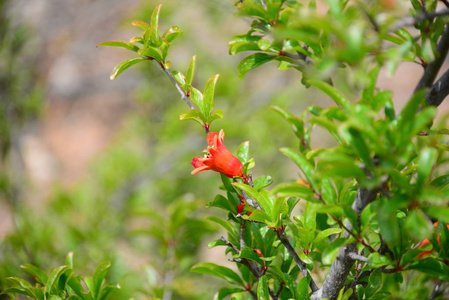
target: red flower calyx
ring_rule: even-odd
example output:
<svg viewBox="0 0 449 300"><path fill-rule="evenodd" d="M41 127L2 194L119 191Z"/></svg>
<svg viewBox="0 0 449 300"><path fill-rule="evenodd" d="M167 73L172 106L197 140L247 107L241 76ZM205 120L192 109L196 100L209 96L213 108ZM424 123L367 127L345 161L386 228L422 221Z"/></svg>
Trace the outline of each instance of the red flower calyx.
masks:
<svg viewBox="0 0 449 300"><path fill-rule="evenodd" d="M207 136L207 141L208 145L207 150L208 154L203 157L196 157L192 159L192 164L195 168L190 174L196 174L200 172L208 170L212 170L223 174L228 177L232 178L237 177L246 177L242 172L242 168L243 166L239 159L233 155L231 153L225 146L223 141L224 137L224 132L222 129L219 133L213 132L209 132Z"/></svg>

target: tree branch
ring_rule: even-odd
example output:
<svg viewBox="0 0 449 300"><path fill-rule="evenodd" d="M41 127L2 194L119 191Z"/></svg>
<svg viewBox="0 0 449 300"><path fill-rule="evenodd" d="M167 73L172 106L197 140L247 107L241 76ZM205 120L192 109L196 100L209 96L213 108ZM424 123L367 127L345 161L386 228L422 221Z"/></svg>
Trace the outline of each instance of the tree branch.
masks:
<svg viewBox="0 0 449 300"><path fill-rule="evenodd" d="M348 254L349 258L353 259L355 261L367 262L368 261L367 257L360 255L354 252L352 252Z"/></svg>
<svg viewBox="0 0 449 300"><path fill-rule="evenodd" d="M437 56L434 61L433 61L426 66L423 74L420 80L415 88L414 93L421 89L431 87L434 82L439 71L446 57L449 47L449 24L447 24L441 37L438 43L436 51L437 52Z"/></svg>
<svg viewBox="0 0 449 300"><path fill-rule="evenodd" d="M311 290L314 292L318 290L317 286L306 267L306 264L301 260L291 244L290 243L286 235L284 230L277 230L276 232L279 239L282 243L289 253L293 258L300 269L302 273L305 277L309 276L311 278L310 285Z"/></svg>
<svg viewBox="0 0 449 300"><path fill-rule="evenodd" d="M439 106L443 101L449 93L449 71L448 69L428 91L425 97L426 100L429 105L435 106Z"/></svg>
<svg viewBox="0 0 449 300"><path fill-rule="evenodd" d="M432 300L435 299L436 296L441 293L440 289L443 282L443 280L440 280L437 284L432 292L433 293L429 296L428 300Z"/></svg>
<svg viewBox="0 0 449 300"><path fill-rule="evenodd" d="M428 12L424 12L419 14L415 16L408 16L401 19L393 23L389 30L389 31L393 32L401 28L405 27L412 26L422 21L427 20L431 20L438 17L449 15L449 9L447 8L438 11Z"/></svg>
<svg viewBox="0 0 449 300"><path fill-rule="evenodd" d="M226 244L234 250L238 255L240 252L240 250L233 244L222 236L220 236L220 239Z"/></svg>
<svg viewBox="0 0 449 300"><path fill-rule="evenodd" d="M330 300L334 300L338 298L339 292L343 287L351 269L355 261L350 257L351 253L357 252L357 243L352 243L343 246L338 253L337 257L333 263L329 272L324 281L322 288L312 294L311 300L316 300L324 298L328 298ZM359 187L357 193L356 197L352 206L359 219L364 208L376 198L377 191L364 189ZM343 237L348 238L350 234L348 231L344 231ZM347 227L350 230L352 230L352 225L350 222Z"/></svg>

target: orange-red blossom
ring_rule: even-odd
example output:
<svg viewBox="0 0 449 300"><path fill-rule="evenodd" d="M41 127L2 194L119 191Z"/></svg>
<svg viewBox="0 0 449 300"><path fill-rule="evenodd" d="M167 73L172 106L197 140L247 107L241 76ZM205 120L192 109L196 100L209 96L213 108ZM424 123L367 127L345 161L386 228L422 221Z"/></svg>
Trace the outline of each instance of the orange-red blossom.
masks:
<svg viewBox="0 0 449 300"><path fill-rule="evenodd" d="M428 250L423 252L418 255L418 258L421 258L432 253L434 251L432 250ZM431 242L427 239L426 239L422 241L419 247L423 247L425 245L430 243ZM441 245L440 238L438 235L437 240L440 245ZM438 222L436 222L435 221L434 226L437 226L438 224ZM447 226L448 230L449 228L449 223Z"/></svg>
<svg viewBox="0 0 449 300"><path fill-rule="evenodd" d="M208 145L207 150L208 154L203 157L196 157L192 159L192 164L195 168L190 174L196 174L200 172L208 170L212 170L223 174L231 178L237 177L241 177L245 178L242 172L242 168L243 166L239 159L233 155L231 153L225 146L223 141L224 137L224 132L222 129L219 133L213 132L209 132L207 137L207 141Z"/></svg>

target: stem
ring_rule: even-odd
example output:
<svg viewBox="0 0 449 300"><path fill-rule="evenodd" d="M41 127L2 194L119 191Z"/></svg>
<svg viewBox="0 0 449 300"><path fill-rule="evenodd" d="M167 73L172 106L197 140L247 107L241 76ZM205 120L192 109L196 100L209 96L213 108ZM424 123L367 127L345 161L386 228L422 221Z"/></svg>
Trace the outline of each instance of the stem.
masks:
<svg viewBox="0 0 449 300"><path fill-rule="evenodd" d="M246 245L244 238L246 225L246 222L243 220L240 226L240 246L242 250L243 248L247 246Z"/></svg>
<svg viewBox="0 0 449 300"><path fill-rule="evenodd" d="M443 280L440 280L437 284L432 292L433 293L429 296L428 300L432 300L439 294L441 286L443 282Z"/></svg>
<svg viewBox="0 0 449 300"><path fill-rule="evenodd" d="M163 64L160 62L158 62L159 65L164 72L170 79L173 84L181 96L181 97L186 103L190 108L190 109L194 109L194 107L191 102L189 97L186 94L179 84L176 81L169 70L165 68Z"/></svg>
<svg viewBox="0 0 449 300"><path fill-rule="evenodd" d="M395 22L391 27L389 31L393 32L401 28L409 26L412 26L422 21L426 20L430 20L434 19L438 17L449 15L449 9L446 8L438 11L428 12L424 12L419 14L415 16L408 16L401 19Z"/></svg>
<svg viewBox="0 0 449 300"><path fill-rule="evenodd" d="M305 277L309 276L311 278L310 285L311 290L314 292L318 290L318 288L306 267L306 264L301 260L291 244L290 243L286 235L284 230L277 230L276 232L279 239L282 243L289 253L293 258L300 269L302 273Z"/></svg>

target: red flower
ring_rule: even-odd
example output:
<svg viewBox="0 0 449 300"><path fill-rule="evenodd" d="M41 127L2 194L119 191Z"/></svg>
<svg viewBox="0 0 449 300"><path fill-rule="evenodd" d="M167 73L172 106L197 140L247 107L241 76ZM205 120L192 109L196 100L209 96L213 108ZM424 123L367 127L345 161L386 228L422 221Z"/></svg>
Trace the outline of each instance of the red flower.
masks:
<svg viewBox="0 0 449 300"><path fill-rule="evenodd" d="M224 132L222 129L219 133L213 132L209 132L207 139L208 145L207 149L208 153L205 157L195 157L192 161L192 165L196 168L190 173L196 174L202 171L208 170L212 170L223 174L230 178L237 177L243 177L242 168L242 164L238 158L232 155L230 151L226 148L223 141L224 137Z"/></svg>
<svg viewBox="0 0 449 300"><path fill-rule="evenodd" d="M432 253L433 251L434 250L429 250L427 251L421 252L418 256L419 259ZM427 239L426 239L422 241L419 247L423 247L425 245L430 243L431 242ZM441 245L440 237L438 235L437 240L440 245ZM436 222L435 221L434 226L437 226L438 224L438 222ZM449 223L447 226L448 230L449 228Z"/></svg>

